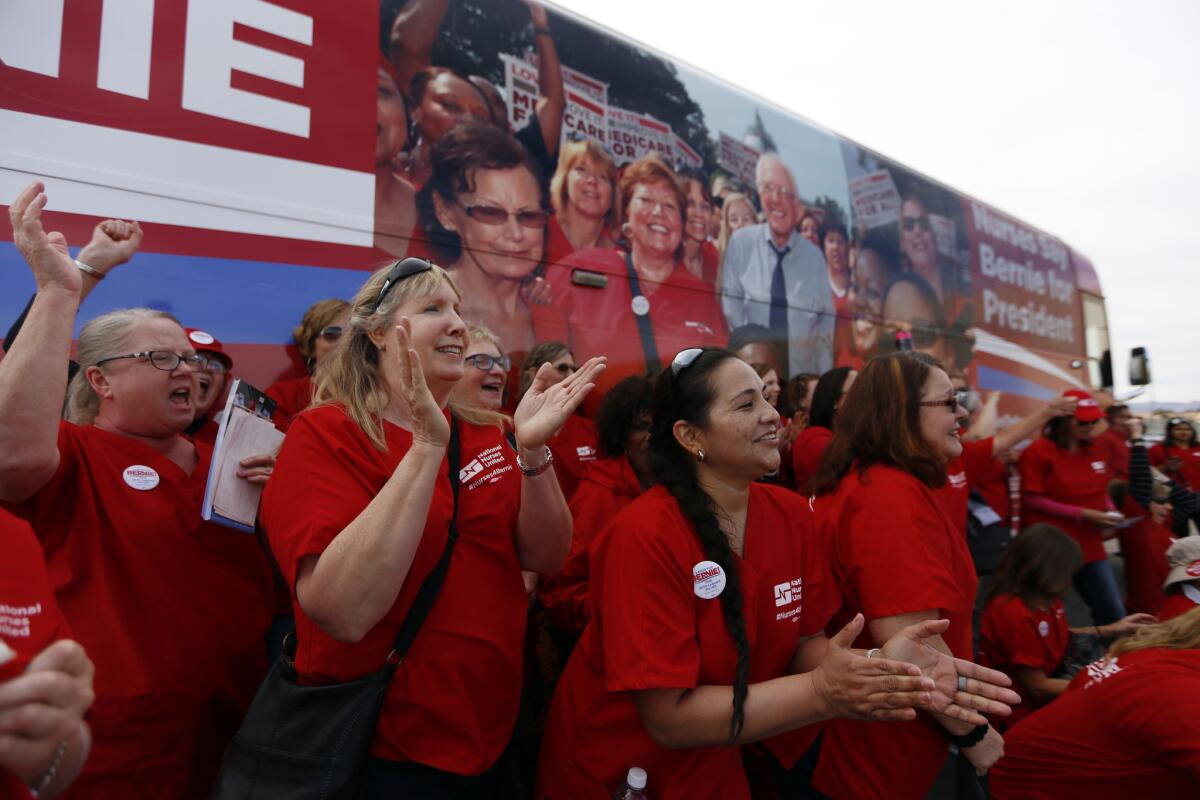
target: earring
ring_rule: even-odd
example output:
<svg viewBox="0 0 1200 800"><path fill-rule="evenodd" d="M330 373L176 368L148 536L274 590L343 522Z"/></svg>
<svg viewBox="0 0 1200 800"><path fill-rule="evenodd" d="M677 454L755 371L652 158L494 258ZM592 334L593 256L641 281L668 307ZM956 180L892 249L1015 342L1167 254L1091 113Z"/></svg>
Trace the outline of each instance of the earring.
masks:
<svg viewBox="0 0 1200 800"><path fill-rule="evenodd" d="M623 237L627 239L631 238L631 233L632 229L630 224L627 221L620 226L620 231Z"/></svg>
<svg viewBox="0 0 1200 800"><path fill-rule="evenodd" d="M698 462L703 463L706 457L705 451L702 449L698 449L696 456Z"/></svg>

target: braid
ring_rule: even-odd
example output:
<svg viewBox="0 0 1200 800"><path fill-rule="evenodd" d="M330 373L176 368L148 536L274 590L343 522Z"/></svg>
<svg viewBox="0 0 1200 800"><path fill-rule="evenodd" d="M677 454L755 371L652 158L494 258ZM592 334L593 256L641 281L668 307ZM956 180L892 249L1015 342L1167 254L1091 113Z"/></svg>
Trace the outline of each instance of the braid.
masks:
<svg viewBox="0 0 1200 800"><path fill-rule="evenodd" d="M719 522L719 510L709 496L699 485L694 459L675 439L672 430L675 420L705 416L713 394L705 376L720 363L733 355L723 350L708 350L677 381L685 386L677 389L670 369L665 370L659 379L655 391L653 421L649 450L650 468L655 477L677 501L681 511L693 528L708 559L719 565L726 574L726 585L719 597L724 620L737 652L729 743L738 741L744 727L744 707L747 696L750 653L744 618L744 600L740 584L740 577L729 541ZM695 406L700 406L700 414L681 413Z"/></svg>

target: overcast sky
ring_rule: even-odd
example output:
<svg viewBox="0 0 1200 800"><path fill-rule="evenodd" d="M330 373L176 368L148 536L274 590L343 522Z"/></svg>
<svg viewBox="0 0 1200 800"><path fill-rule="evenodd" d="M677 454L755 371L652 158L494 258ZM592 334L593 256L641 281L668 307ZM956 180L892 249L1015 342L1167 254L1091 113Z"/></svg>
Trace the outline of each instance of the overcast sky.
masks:
<svg viewBox="0 0 1200 800"><path fill-rule="evenodd" d="M1128 389L1126 360L1131 346L1146 346L1151 353L1155 382L1149 395L1158 401L1200 401L1200 112L1200 2L1170 2L982 2L933 0L882 1L732 0L725 3L631 0L557 0L559 5L723 79L989 203L1059 237L1094 261L1106 296L1119 391Z"/></svg>

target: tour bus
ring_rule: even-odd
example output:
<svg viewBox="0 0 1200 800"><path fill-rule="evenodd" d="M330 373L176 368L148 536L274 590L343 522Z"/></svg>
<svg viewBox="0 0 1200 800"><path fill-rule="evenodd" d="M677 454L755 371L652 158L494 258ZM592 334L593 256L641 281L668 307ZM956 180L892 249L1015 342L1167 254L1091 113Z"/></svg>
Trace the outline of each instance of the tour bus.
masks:
<svg viewBox="0 0 1200 800"><path fill-rule="evenodd" d="M221 340L240 377L261 388L305 373L292 333L308 306L326 298L351 299L371 270L403 256L424 256L451 269L469 291L463 313L495 330L517 363L539 339L564 339L579 360L603 352L612 378L667 364L681 346L768 340L780 378L852 364L903 345L935 354L982 391L1003 391L1005 416L1020 413L1067 388L1097 389L1112 385L1104 298L1089 259L1049 233L731 85L560 9L507 0L349 0L336 3L254 0L0 3L0 202L9 202L33 179L45 181L49 202L46 224L79 248L103 218L139 220L146 234L136 257L97 286L81 307L78 324L113 308L157 307ZM29 301L34 285L7 232L0 244L0 319L7 328ZM471 164L470 143L497 151L515 140L532 176L480 149L476 165L455 176L454 164ZM673 247L673 267L657 271L649 254Z"/></svg>

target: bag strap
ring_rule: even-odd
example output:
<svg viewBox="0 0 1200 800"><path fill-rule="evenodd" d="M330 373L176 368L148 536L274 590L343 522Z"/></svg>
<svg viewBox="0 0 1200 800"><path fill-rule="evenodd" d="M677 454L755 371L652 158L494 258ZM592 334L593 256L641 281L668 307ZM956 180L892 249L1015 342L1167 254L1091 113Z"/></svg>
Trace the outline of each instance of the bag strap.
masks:
<svg viewBox="0 0 1200 800"><path fill-rule="evenodd" d="M642 347L647 373L657 373L662 367L653 330L653 326L648 312L640 315L635 312L634 316ZM642 292L639 279L630 253L626 253L625 263L630 290L631 299L642 296Z"/></svg>
<svg viewBox="0 0 1200 800"><path fill-rule="evenodd" d="M410 609L394 640L393 647L386 658L386 669L389 675L397 669L406 655L430 610L445 579L453 550L459 534L457 523L460 484L459 475L461 461L458 420L452 413L450 419L451 432L447 455L453 502L453 513L448 525L448 534L446 544L438 562L422 582Z"/></svg>

